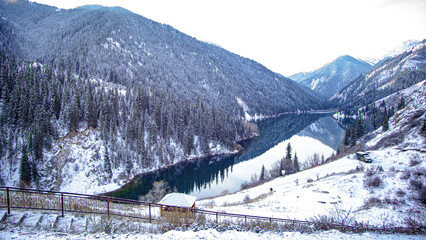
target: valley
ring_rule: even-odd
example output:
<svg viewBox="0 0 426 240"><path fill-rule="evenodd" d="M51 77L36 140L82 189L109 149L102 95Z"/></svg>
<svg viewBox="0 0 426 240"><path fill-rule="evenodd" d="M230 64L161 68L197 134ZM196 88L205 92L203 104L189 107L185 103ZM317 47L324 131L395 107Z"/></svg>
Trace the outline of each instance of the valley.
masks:
<svg viewBox="0 0 426 240"><path fill-rule="evenodd" d="M425 234L426 158L426 40L404 42L404 47L373 62L347 55L343 55L315 70L286 77L270 70L258 62L186 34L164 23L157 22L123 8L92 5L63 9L26 0L0 0L0 186L18 187L88 194L96 194L157 203L166 193L174 191L196 196L198 208L219 212L256 215L330 224L337 223L375 227L424 229L420 234ZM368 152L373 162L361 162L355 156L357 152ZM218 235L211 229L202 229L209 239L228 234L231 228ZM354 237L349 234L326 231L321 237ZM163 235L158 231L152 236L172 238L192 235L186 231L173 236ZM7 225L0 225L0 239L3 229L9 238L15 233ZM161 194L152 199L155 186L162 186ZM290 233L290 237L306 236L297 234ZM270 232L272 238L283 237ZM241 238L251 235L243 233Z"/></svg>

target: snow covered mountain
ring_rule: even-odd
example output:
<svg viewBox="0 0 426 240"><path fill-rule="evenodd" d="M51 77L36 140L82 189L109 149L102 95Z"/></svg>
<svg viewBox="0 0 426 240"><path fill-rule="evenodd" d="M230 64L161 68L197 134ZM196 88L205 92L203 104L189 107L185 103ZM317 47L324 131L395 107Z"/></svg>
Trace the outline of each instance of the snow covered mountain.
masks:
<svg viewBox="0 0 426 240"><path fill-rule="evenodd" d="M60 9L23 0L11 1L0 0L1 23L15 35L0 36L1 44L13 47L10 51L25 59L43 59L50 62L61 64L75 70L83 75L126 85L141 83L145 86L172 92L194 100L197 96L209 104L212 103L234 115L274 115L283 112L321 108L321 103L314 97L306 93L291 80L269 70L255 61L239 56L217 46L205 43L178 31L170 26L158 23L119 7L110 8L98 6L87 6L69 10Z"/></svg>
<svg viewBox="0 0 426 240"><path fill-rule="evenodd" d="M344 108L359 108L382 98L397 91L404 89L426 79L426 40L424 40L420 43L413 46L406 51L394 57L384 61L363 75L356 79L330 98L333 103Z"/></svg>
<svg viewBox="0 0 426 240"><path fill-rule="evenodd" d="M353 80L366 72L372 68L372 65L366 62L359 60L347 55L337 58L337 59L321 68L311 72L305 73L299 73L289 77L300 84L311 89L316 92L328 98L332 96Z"/></svg>
<svg viewBox="0 0 426 240"><path fill-rule="evenodd" d="M275 115L279 113L317 109L323 105L315 96L288 79L249 59L244 58L219 47L199 41L168 26L150 20L118 7L87 6L69 10L65 10L24 0L8 1L0 0L0 166L1 170L0 185L16 186L24 183L37 188L96 193L115 189L130 181L136 175L190 159L235 151L234 141L250 136L239 116L245 117ZM25 165L25 174L21 174L19 165Z"/></svg>
<svg viewBox="0 0 426 240"><path fill-rule="evenodd" d="M375 57L366 58L365 61L366 61L374 65L377 65L386 60L394 57L410 49L420 43L420 41L414 40L409 40L405 41L399 46L387 52L383 55L382 55Z"/></svg>

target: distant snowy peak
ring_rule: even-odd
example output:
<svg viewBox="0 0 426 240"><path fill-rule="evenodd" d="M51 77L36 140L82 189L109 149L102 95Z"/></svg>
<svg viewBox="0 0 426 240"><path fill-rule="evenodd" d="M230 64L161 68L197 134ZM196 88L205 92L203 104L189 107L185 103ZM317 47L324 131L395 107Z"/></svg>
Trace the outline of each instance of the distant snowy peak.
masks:
<svg viewBox="0 0 426 240"><path fill-rule="evenodd" d="M359 76L363 74L372 68L372 65L366 62L347 55L338 58L332 62L327 64L323 67L314 71L307 73L301 73L291 76L290 78L301 85L307 87L316 92L328 98L332 96L350 82Z"/></svg>
<svg viewBox="0 0 426 240"><path fill-rule="evenodd" d="M411 86L426 79L426 47L425 49L426 39L421 42L416 44L412 43L410 46L407 42L408 49L395 57L385 60L341 90L333 96L330 100L340 105L342 104L346 107L359 107L387 96L393 93Z"/></svg>
<svg viewBox="0 0 426 240"><path fill-rule="evenodd" d="M413 40L409 40L405 41L399 46L395 48L380 56L373 57L369 58L366 58L365 61L370 63L373 65L380 63L380 62L390 58L392 58L404 52L409 51L414 48L419 44L421 43L421 41Z"/></svg>

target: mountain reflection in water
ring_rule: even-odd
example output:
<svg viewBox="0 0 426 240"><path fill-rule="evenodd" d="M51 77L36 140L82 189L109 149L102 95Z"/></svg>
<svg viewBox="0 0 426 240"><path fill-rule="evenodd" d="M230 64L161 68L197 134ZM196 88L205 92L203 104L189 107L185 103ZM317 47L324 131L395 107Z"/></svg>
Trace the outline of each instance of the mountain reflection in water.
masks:
<svg viewBox="0 0 426 240"><path fill-rule="evenodd" d="M335 120L328 115L320 114L286 114L279 117L263 120L257 122L261 136L256 138L243 141L240 144L245 148L240 154L232 156L217 156L204 159L185 162L168 168L145 174L135 179L132 183L113 193L113 196L131 199L138 199L139 196L147 194L152 187L153 182L162 180L167 182L172 190L175 188L180 192L191 194L201 198L218 195L225 189L239 190L240 184L251 179L239 179L234 176L230 179L236 164L258 157L276 145L290 138L295 135L306 136L319 140L324 144L336 150L342 139L344 131ZM222 186L226 179L226 186ZM247 171L253 171L253 169L247 169Z"/></svg>

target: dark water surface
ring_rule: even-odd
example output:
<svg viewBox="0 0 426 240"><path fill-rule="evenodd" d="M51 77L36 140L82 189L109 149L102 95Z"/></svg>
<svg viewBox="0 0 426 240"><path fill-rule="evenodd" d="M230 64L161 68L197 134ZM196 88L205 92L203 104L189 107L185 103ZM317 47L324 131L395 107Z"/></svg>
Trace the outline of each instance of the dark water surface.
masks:
<svg viewBox="0 0 426 240"><path fill-rule="evenodd" d="M131 183L113 193L113 197L118 197L130 199L138 199L139 196L147 194L152 187L153 182L161 180L166 181L169 185L171 189L176 188L180 192L187 193L202 198L219 195L221 191L226 190L237 191L242 183L251 179L245 179L224 183L233 173L234 168L236 164L249 160L261 155L279 143L288 139L297 134L314 138L320 141L331 148L336 149L343 136L343 130L336 121L328 115L322 114L287 114L279 117L258 121L260 136L253 139L246 140L239 143L245 148L240 154L231 156L219 156L186 162L153 172L144 174L136 179ZM247 171L253 171L253 169L247 169Z"/></svg>

